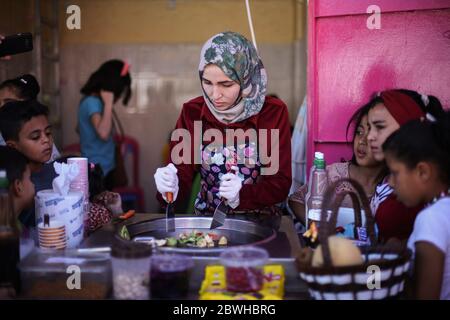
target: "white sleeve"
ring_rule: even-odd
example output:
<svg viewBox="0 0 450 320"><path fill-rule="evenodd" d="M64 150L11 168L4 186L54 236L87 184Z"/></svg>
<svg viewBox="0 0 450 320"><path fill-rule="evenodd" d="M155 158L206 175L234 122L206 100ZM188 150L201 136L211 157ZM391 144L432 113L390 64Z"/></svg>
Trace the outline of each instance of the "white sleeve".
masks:
<svg viewBox="0 0 450 320"><path fill-rule="evenodd" d="M60 153L57 148L55 144L53 144L52 153L52 157L59 158L61 156Z"/></svg>
<svg viewBox="0 0 450 320"><path fill-rule="evenodd" d="M449 230L447 230L447 224L445 220L441 219L442 215L429 208L419 214L416 219L413 232L414 242L423 241L429 242L433 244L445 254L448 246L450 236L449 235Z"/></svg>
<svg viewBox="0 0 450 320"><path fill-rule="evenodd" d="M46 163L50 163L60 158L61 156L55 144L53 144L52 153L50 158L48 162Z"/></svg>

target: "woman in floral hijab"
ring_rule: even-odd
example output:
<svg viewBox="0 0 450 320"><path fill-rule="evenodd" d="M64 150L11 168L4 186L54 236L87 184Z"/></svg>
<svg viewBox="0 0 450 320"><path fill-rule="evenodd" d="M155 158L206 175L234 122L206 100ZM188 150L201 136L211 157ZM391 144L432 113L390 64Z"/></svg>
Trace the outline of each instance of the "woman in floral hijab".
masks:
<svg viewBox="0 0 450 320"><path fill-rule="evenodd" d="M217 35L209 39L204 45L201 52L199 70L200 80L202 81L205 68L210 65L215 65L221 69L225 75L240 85L241 93L239 97L230 107L225 110L219 110L215 107L213 102L206 92L204 86L202 86L204 99L209 109L221 122L228 123L233 123L242 121L260 112L264 104L267 85L267 76L262 62L258 55L254 46L245 38L239 34L232 32L225 32Z"/></svg>
<svg viewBox="0 0 450 320"><path fill-rule="evenodd" d="M159 168L154 175L160 201L164 203L166 192L172 192L175 199L187 196L191 189L193 179L197 171L201 174L200 189L195 202L195 213L201 215L212 215L223 198L231 208L231 214L242 214L260 219L264 215L279 216L280 211L276 205L286 199L291 183L290 125L286 106L281 100L271 97L266 97L267 85L267 75L262 62L253 44L240 34L233 32L222 32L207 40L201 51L199 70L202 95L184 104L175 129L189 130L192 142L189 146L192 161L180 161L178 139L171 138L171 162L165 167ZM195 156L198 151L194 141L196 123L200 123L202 131L200 163L194 163ZM249 134L245 139L226 139L229 133L237 135L244 132Z"/></svg>

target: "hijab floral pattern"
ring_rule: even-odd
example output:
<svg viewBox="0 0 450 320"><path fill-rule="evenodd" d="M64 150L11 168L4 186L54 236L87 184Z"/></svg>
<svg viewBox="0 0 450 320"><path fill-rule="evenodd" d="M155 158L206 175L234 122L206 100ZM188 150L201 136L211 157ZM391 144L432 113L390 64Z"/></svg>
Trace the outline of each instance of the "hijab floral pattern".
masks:
<svg viewBox="0 0 450 320"><path fill-rule="evenodd" d="M199 70L200 79L201 81L204 69L210 64L216 65L224 72L226 76L240 84L241 92L240 97L230 109L222 111L217 110L210 99L202 88L204 98L209 109L218 120L224 123L236 123L247 119L254 115L259 113L264 104L267 87L267 75L262 62L255 48L251 42L240 34L233 32L224 32L216 35L206 41L201 51Z"/></svg>

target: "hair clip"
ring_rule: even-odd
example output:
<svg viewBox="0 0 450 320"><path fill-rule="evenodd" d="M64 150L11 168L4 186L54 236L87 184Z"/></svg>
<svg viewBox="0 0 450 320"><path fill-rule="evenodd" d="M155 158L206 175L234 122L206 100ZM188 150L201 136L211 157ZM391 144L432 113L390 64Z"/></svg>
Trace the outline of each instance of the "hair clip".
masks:
<svg viewBox="0 0 450 320"><path fill-rule="evenodd" d="M426 113L426 119L431 122L436 122L436 118L432 115L430 113Z"/></svg>
<svg viewBox="0 0 450 320"><path fill-rule="evenodd" d="M424 94L419 94L421 95L421 99L425 106L428 106L429 102L429 100L428 96Z"/></svg>
<svg viewBox="0 0 450 320"><path fill-rule="evenodd" d="M126 61L123 61L124 64L121 71L120 76L122 76L122 77L126 75L128 73L130 66Z"/></svg>
<svg viewBox="0 0 450 320"><path fill-rule="evenodd" d="M20 77L20 81L24 83L25 84L27 84L27 81L25 79L21 78Z"/></svg>

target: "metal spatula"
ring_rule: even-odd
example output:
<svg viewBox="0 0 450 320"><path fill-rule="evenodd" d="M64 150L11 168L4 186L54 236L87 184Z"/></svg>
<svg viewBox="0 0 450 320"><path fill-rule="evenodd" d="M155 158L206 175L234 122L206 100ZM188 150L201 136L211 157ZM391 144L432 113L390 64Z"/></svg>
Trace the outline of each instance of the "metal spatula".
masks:
<svg viewBox="0 0 450 320"><path fill-rule="evenodd" d="M210 229L214 229L219 227L223 225L230 208L224 198L222 198L219 204L216 208L214 213L212 223L211 221Z"/></svg>
<svg viewBox="0 0 450 320"><path fill-rule="evenodd" d="M210 229L214 229L223 225L225 221L227 215L230 209L225 198L221 198L221 202L219 204L216 208L214 213L212 223L211 221ZM235 169L231 169L227 172L235 173Z"/></svg>
<svg viewBox="0 0 450 320"><path fill-rule="evenodd" d="M167 192L166 195L167 202L166 213L166 232L174 232L175 230L175 222L173 208L172 203L173 205L173 193L171 192Z"/></svg>

